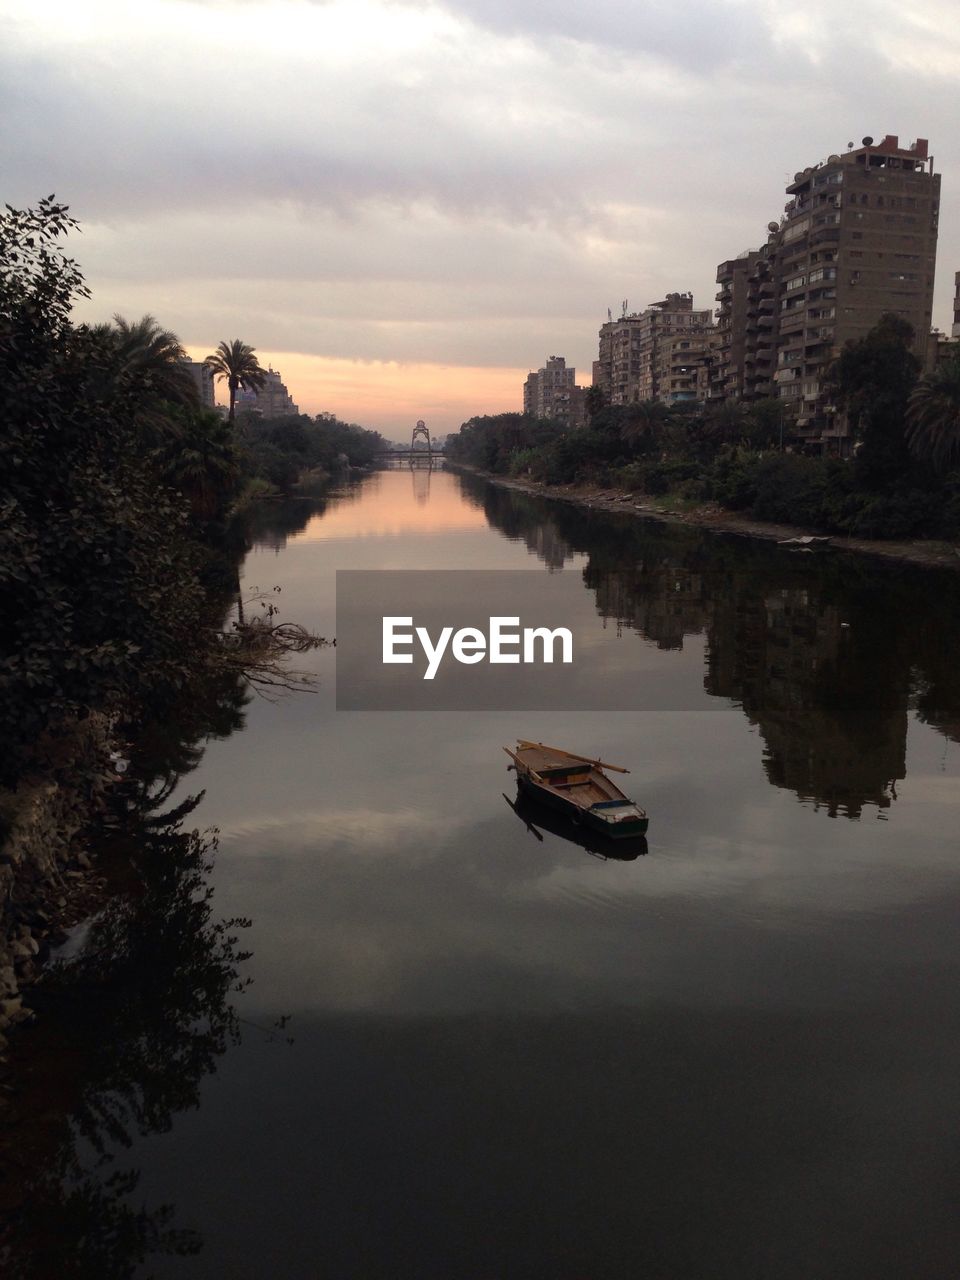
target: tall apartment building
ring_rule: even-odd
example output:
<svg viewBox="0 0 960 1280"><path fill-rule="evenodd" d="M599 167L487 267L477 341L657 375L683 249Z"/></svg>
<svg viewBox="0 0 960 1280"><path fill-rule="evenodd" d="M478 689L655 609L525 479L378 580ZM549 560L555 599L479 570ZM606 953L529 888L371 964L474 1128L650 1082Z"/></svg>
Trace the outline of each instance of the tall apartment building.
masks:
<svg viewBox="0 0 960 1280"><path fill-rule="evenodd" d="M236 411L250 411L258 413L266 418L297 415L299 411L282 380L279 372L270 368L266 373L265 382L259 390L238 390L236 401Z"/></svg>
<svg viewBox="0 0 960 1280"><path fill-rule="evenodd" d="M201 404L204 409L215 410L216 406L214 375L211 369L200 361L184 360L182 363L194 381Z"/></svg>
<svg viewBox="0 0 960 1280"><path fill-rule="evenodd" d="M575 368L566 366L565 358L561 356L550 356L547 360L544 367L528 374L523 391L523 412L535 417L556 419L571 426L582 426L585 420L585 406L583 389L575 384Z"/></svg>
<svg viewBox="0 0 960 1280"><path fill-rule="evenodd" d="M727 338L713 387L718 398L777 396L782 402L789 432L796 441L816 451L846 454L851 446L845 419L831 402L825 375L846 342L864 337L886 311L902 316L914 327L916 355L926 362L932 309L940 185L925 138L904 149L895 135L887 135L878 145L866 137L862 145L797 173L786 189L790 199L780 220L769 224L767 242L760 250L718 268L718 325Z"/></svg>
<svg viewBox="0 0 960 1280"><path fill-rule="evenodd" d="M758 252L749 250L717 266L716 282L720 287L717 294L716 325L718 339L716 357L710 380L710 400L739 400L744 394L744 368L749 284L759 257Z"/></svg>
<svg viewBox="0 0 960 1280"><path fill-rule="evenodd" d="M692 293L670 293L663 301L651 304L641 313L622 314L618 320L610 320L599 330L599 354L593 366L593 382L602 388L609 404L622 405L663 398L667 387L661 385L660 347L664 340L679 334L703 333L713 329L710 310L694 311Z"/></svg>

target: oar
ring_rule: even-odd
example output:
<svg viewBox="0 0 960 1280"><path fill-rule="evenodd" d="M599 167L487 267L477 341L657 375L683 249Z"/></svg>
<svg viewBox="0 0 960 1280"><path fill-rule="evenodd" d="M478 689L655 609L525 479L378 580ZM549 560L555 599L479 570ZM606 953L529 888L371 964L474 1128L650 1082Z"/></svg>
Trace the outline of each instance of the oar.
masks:
<svg viewBox="0 0 960 1280"><path fill-rule="evenodd" d="M565 757L622 773L630 773L629 769L595 759L580 756L558 748L546 746L546 744L525 740L518 740L518 747L539 747L545 750L555 752Z"/></svg>

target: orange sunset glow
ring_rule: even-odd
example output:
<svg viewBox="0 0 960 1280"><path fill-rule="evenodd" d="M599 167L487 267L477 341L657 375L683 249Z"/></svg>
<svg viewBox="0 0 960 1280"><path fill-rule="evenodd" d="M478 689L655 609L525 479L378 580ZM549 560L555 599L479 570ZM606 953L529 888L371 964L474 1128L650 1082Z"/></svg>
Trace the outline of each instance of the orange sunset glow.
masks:
<svg viewBox="0 0 960 1280"><path fill-rule="evenodd" d="M301 541L335 541L343 539L394 537L401 535L465 532L487 528L487 521L482 508L465 504L458 490L448 484L436 483L437 475L423 466L403 466L379 472L367 481L364 492L368 500L375 491L376 501L353 502L348 500L331 503L323 515L314 517L298 537Z"/></svg>
<svg viewBox="0 0 960 1280"><path fill-rule="evenodd" d="M453 366L441 364L350 360L257 348L261 364L278 370L301 412L312 415L329 410L338 417L381 432L389 439L408 440L414 422L423 417L434 436L458 430L461 423L474 416L521 410L527 368ZM210 349L189 348L191 358L202 361ZM222 386L217 389L218 400L226 403L226 391Z"/></svg>

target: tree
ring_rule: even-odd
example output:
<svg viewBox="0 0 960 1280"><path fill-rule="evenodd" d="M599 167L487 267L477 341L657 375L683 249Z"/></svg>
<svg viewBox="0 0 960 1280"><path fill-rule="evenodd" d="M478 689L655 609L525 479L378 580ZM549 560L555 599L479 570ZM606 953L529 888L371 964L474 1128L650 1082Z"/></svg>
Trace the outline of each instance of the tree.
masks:
<svg viewBox="0 0 960 1280"><path fill-rule="evenodd" d="M0 589L5 603L0 625L0 785L9 784L29 768L44 769L47 745L68 738L71 724L98 710L125 712L153 697L161 700L186 680L206 605L198 577L200 551L189 541L181 499L159 485L133 424L139 401L132 386L118 384L110 377L117 349L104 335L70 323L71 303L88 293L77 265L61 251L60 240L75 224L51 195L34 209L0 212L0 520Z"/></svg>
<svg viewBox="0 0 960 1280"><path fill-rule="evenodd" d="M920 362L912 350L914 331L907 321L893 313L885 313L863 339L848 343L831 368L829 380L838 406L846 411L852 434L861 441L857 464L860 480L867 488L878 490L898 482L912 461L905 440L906 407L920 371Z"/></svg>
<svg viewBox="0 0 960 1280"><path fill-rule="evenodd" d="M948 470L952 463L960 461L960 353L955 355L919 381L910 396L907 414L907 444L914 456L929 463L937 470Z"/></svg>
<svg viewBox="0 0 960 1280"><path fill-rule="evenodd" d="M204 362L214 373L215 378L226 380L229 390L229 421L232 427L235 419L235 405L237 392L240 388L258 390L266 383L266 373L260 365L254 348L235 338L232 342L220 341L216 352L206 358Z"/></svg>
<svg viewBox="0 0 960 1280"><path fill-rule="evenodd" d="M231 431L217 413L195 411L181 416L178 433L156 456L164 480L179 490L189 500L193 515L201 520L209 520L222 513L236 488L240 473L240 467Z"/></svg>
<svg viewBox="0 0 960 1280"><path fill-rule="evenodd" d="M148 443L156 445L164 442L176 428L170 410L173 406L196 410L201 407L196 385L186 366L187 355L176 334L162 328L152 315L148 314L132 323L115 313L112 324L94 325L89 332L111 355L110 361L99 372L99 384L94 384L104 399L115 399L125 394L133 400L135 425Z"/></svg>

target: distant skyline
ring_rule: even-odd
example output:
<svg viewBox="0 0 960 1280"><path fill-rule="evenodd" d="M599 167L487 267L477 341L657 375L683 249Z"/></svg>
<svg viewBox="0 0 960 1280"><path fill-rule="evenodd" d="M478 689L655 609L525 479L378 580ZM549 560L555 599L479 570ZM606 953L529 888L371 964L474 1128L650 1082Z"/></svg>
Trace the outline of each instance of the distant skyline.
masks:
<svg viewBox="0 0 960 1280"><path fill-rule="evenodd" d="M151 312L200 359L222 339L241 338L280 373L303 412L329 411L402 440L419 416L442 435L473 414L521 408L525 374L558 353L586 384L607 308L639 310L669 291L693 291L696 306L714 307L716 263L761 243L793 173L868 135L928 138L943 185L934 324L949 333L954 271L960 268L960 209L954 192L960 161L956 100L960 47L955 7L943 0L786 6L777 0L689 0L678 4L520 0L161 0L28 3L0 0L0 200L21 208L54 191L83 225L69 245L94 295L76 314L90 321Z"/></svg>

